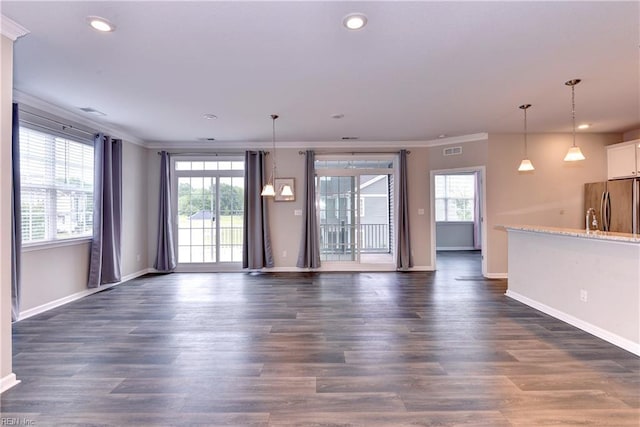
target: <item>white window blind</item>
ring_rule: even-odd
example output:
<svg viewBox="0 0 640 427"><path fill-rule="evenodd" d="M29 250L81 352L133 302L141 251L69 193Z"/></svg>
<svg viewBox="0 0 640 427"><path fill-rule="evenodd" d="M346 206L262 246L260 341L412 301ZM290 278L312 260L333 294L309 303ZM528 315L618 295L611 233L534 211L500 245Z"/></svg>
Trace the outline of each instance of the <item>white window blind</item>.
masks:
<svg viewBox="0 0 640 427"><path fill-rule="evenodd" d="M435 211L436 221L441 222L470 222L474 221L475 191L475 175L471 174L457 174L453 175L435 175Z"/></svg>
<svg viewBox="0 0 640 427"><path fill-rule="evenodd" d="M22 239L25 244L91 236L93 219L93 167L94 163L93 146L20 126L20 156Z"/></svg>

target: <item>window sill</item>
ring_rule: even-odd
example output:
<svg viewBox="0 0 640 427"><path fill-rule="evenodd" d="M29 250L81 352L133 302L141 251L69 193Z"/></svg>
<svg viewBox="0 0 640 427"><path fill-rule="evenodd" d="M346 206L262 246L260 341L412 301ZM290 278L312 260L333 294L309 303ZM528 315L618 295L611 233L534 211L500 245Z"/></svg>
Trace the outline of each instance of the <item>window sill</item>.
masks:
<svg viewBox="0 0 640 427"><path fill-rule="evenodd" d="M54 248L80 245L92 242L92 237L82 237L80 238L59 240L55 241L51 241L38 243L30 243L22 245L22 252L27 252L50 249Z"/></svg>

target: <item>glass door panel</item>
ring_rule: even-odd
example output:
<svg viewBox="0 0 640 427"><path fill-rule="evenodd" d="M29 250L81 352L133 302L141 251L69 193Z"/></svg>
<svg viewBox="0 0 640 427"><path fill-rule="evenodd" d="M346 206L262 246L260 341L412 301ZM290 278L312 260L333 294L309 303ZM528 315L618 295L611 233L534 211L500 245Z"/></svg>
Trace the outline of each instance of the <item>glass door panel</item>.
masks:
<svg viewBox="0 0 640 427"><path fill-rule="evenodd" d="M215 216L216 208L215 204L216 196L216 177L178 177L178 263L187 263L215 262L216 252L215 237L216 233Z"/></svg>
<svg viewBox="0 0 640 427"><path fill-rule="evenodd" d="M220 234L220 262L242 262L243 231L244 213L244 177L220 177L220 220L219 224Z"/></svg>
<svg viewBox="0 0 640 427"><path fill-rule="evenodd" d="M319 176L319 187L320 244L322 261L358 261L357 233L358 223L358 197L355 176Z"/></svg>

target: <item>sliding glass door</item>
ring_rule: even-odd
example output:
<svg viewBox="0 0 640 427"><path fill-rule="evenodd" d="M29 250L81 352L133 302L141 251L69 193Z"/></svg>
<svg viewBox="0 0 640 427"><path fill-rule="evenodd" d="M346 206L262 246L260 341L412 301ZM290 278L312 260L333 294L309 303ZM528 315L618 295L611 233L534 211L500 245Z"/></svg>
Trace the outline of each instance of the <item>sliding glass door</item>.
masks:
<svg viewBox="0 0 640 427"><path fill-rule="evenodd" d="M393 158L388 157L379 157L366 160L350 160L331 158L319 158L315 164L317 177L316 185L321 255L321 261L326 264L332 262L344 262L374 264L385 264L393 262L392 246L393 234L392 220L393 216Z"/></svg>
<svg viewBox="0 0 640 427"><path fill-rule="evenodd" d="M174 161L175 178L174 183L174 205L177 216L176 226L178 266L181 270L199 270L214 269L221 264L239 267L242 260L244 203L244 162L238 159L226 160L222 161L216 158L203 160L188 160L180 158Z"/></svg>

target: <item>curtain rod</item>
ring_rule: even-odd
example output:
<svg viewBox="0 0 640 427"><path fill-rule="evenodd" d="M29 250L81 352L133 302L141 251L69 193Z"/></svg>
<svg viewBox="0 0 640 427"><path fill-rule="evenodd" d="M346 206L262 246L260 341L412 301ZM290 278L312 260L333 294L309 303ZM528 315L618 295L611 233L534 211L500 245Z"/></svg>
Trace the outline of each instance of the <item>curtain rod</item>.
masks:
<svg viewBox="0 0 640 427"><path fill-rule="evenodd" d="M230 152L222 153L200 152L166 152L170 155L175 156L233 156L239 156L244 155L244 152ZM162 151L158 151L157 154L160 155L162 154Z"/></svg>
<svg viewBox="0 0 640 427"><path fill-rule="evenodd" d="M62 126L62 131L66 131L67 129L71 129L88 135L93 136L97 133L87 131L59 121L23 109L19 109L19 113L24 113L46 120L57 124ZM24 121L24 122L35 126L39 126L50 130L59 131L59 129L49 128L40 124L31 122L27 120L20 119L20 121Z"/></svg>
<svg viewBox="0 0 640 427"><path fill-rule="evenodd" d="M400 151L362 151L358 152L354 151L346 152L334 151L336 152L328 151L315 151L315 154L324 155L338 155L343 154L358 155L385 154L398 154ZM303 155L306 154L306 151L299 151L299 155ZM407 154L411 154L411 151L407 150Z"/></svg>

